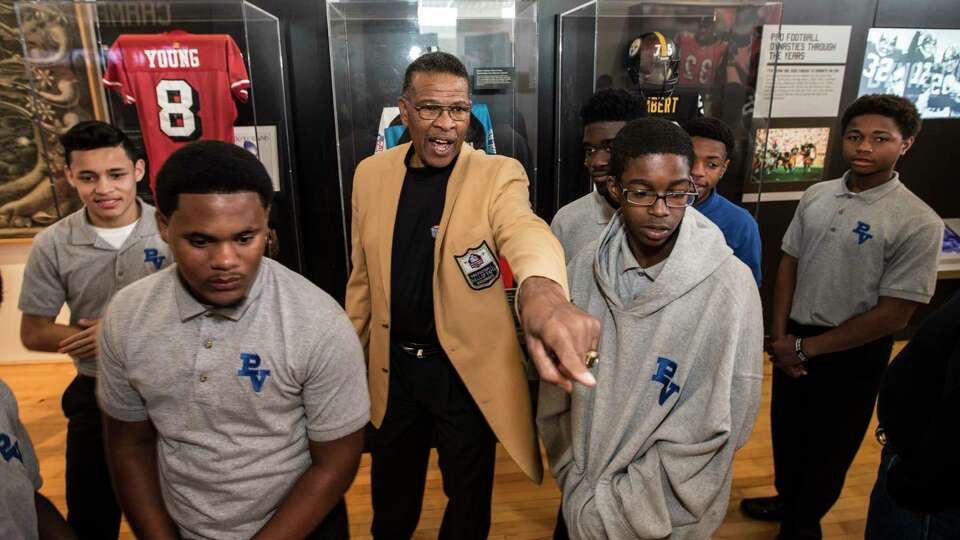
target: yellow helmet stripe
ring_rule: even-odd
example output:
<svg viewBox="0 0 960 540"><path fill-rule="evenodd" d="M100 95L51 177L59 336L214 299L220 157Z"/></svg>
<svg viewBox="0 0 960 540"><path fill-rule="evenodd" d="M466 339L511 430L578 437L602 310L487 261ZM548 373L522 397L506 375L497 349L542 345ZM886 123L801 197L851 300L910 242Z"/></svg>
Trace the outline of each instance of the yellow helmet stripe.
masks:
<svg viewBox="0 0 960 540"><path fill-rule="evenodd" d="M662 60L666 60L669 58L669 54L666 39L663 34L658 31L654 31L653 33L659 41L660 47L660 56Z"/></svg>

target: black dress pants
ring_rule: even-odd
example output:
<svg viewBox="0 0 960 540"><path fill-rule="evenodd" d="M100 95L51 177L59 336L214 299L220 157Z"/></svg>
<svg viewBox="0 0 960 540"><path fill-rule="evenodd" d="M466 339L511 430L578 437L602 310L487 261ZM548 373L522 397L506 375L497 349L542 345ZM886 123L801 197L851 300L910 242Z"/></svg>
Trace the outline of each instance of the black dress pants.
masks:
<svg viewBox="0 0 960 540"><path fill-rule="evenodd" d="M893 341L891 335L853 349L824 355L809 360L805 365L808 375L795 379L774 368L771 404L771 426L776 488L785 505L779 539L822 539L820 521L838 499L848 470L863 440L872 416L882 376L890 357ZM811 337L826 332L831 328L801 325L789 320L788 331L798 337Z"/></svg>
<svg viewBox="0 0 960 540"><path fill-rule="evenodd" d="M409 539L415 531L420 516L431 443L436 443L444 491L448 499L438 539L486 539L490 525L490 508L493 484L496 438L449 359L443 354L418 358L393 345L391 349L390 384L386 414L380 428L374 431L371 446L371 487L374 516L371 531L376 539Z"/></svg>
<svg viewBox="0 0 960 540"><path fill-rule="evenodd" d="M113 491L106 462L101 414L95 398L96 378L78 375L65 390L61 401L63 412L68 420L67 433L65 478L66 482L67 521L80 540L109 540L118 538L120 523L121 511Z"/></svg>
<svg viewBox="0 0 960 540"><path fill-rule="evenodd" d="M560 510L559 508L557 518L553 535L553 540L569 540L568 530L565 523L562 511L562 502L561 500Z"/></svg>

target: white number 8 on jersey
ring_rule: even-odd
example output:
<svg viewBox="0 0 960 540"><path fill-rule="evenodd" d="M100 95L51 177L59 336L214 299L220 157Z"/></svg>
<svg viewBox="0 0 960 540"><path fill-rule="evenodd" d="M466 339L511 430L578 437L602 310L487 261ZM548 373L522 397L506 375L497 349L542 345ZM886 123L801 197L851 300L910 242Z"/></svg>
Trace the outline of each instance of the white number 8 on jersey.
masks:
<svg viewBox="0 0 960 540"><path fill-rule="evenodd" d="M159 114L160 130L174 141L190 141L198 139L201 134L200 120L196 113L199 99L195 91L185 80L160 80L156 86L157 103L160 108Z"/></svg>

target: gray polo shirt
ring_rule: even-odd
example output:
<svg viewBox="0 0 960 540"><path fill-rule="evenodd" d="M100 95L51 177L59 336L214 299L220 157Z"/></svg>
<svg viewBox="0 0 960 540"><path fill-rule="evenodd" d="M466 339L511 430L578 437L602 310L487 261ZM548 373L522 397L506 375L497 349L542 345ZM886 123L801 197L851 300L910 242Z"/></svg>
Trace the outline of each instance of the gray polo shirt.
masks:
<svg viewBox="0 0 960 540"><path fill-rule="evenodd" d="M669 257L644 269L636 259L629 245L628 234L623 234L621 241L618 266L621 278L617 280L617 291L624 304L628 305L643 294L658 278Z"/></svg>
<svg viewBox="0 0 960 540"><path fill-rule="evenodd" d="M934 211L900 182L897 174L889 181L877 187L857 193L849 192L846 182L847 174L842 178L820 183L806 189L782 242L782 251L798 259L797 279L790 316L797 323L834 327L873 308L881 295L923 303L928 303L935 289L938 262L944 227L942 221Z"/></svg>
<svg viewBox="0 0 960 540"><path fill-rule="evenodd" d="M117 250L97 234L87 218L85 209L81 209L39 233L34 239L25 269L18 308L25 314L43 317L57 317L65 302L70 310L70 324L75 326L80 319L99 319L113 295L123 287L172 263L167 245L161 238L157 228L154 208L138 199L141 210L139 222L121 247ZM73 358L79 373L88 376L97 376L96 358Z"/></svg>
<svg viewBox="0 0 960 540"><path fill-rule="evenodd" d="M340 306L323 291L277 262L264 258L246 299L230 309L201 305L185 288L175 265L119 291L101 324L98 399L103 411L118 420L132 422L150 420L157 431L160 484L166 507L185 538L250 538L266 523L311 462L307 440L330 442L364 428L370 414L363 352L354 329Z"/></svg>
<svg viewBox="0 0 960 540"><path fill-rule="evenodd" d="M17 402L10 388L0 379L0 537L4 540L34 540L38 538L38 528L35 501L35 491L39 489L42 483L37 459L28 434L19 419Z"/></svg>
<svg viewBox="0 0 960 540"><path fill-rule="evenodd" d="M579 251L599 238L616 211L599 192L594 191L560 208L551 223L551 229L563 246L567 262L572 261Z"/></svg>

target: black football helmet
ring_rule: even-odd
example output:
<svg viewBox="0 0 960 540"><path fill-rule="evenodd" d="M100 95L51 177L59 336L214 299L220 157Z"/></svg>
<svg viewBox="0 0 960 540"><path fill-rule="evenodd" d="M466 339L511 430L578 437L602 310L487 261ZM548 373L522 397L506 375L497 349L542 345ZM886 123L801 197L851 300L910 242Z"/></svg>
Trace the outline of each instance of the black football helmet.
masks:
<svg viewBox="0 0 960 540"><path fill-rule="evenodd" d="M655 31L643 34L632 41L627 49L626 64L627 72L642 94L649 95L671 95L676 88L679 81L680 52L673 40L666 38L662 33Z"/></svg>

